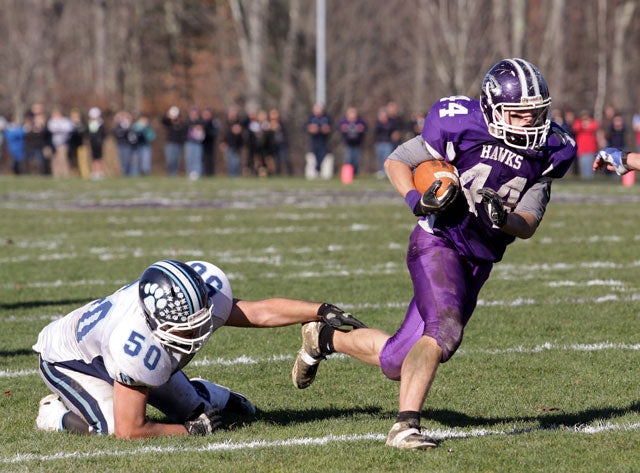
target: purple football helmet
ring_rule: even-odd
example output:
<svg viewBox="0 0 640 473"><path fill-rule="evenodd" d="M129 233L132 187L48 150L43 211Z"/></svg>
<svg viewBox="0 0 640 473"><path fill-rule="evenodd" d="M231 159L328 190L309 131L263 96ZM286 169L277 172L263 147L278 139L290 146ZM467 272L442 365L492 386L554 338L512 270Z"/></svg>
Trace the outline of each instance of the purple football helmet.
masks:
<svg viewBox="0 0 640 473"><path fill-rule="evenodd" d="M538 149L545 144L550 125L549 112L551 101L546 81L537 67L529 62L518 58L500 60L487 73L483 79L480 102L489 133L513 147L521 149ZM533 120L530 126L515 126L508 123L508 112L532 112Z"/></svg>

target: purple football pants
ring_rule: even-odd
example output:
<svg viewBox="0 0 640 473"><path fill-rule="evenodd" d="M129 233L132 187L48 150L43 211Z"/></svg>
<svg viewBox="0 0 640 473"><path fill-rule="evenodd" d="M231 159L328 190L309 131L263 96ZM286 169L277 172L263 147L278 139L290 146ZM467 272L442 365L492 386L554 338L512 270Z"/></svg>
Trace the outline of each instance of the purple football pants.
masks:
<svg viewBox="0 0 640 473"><path fill-rule="evenodd" d="M433 235L417 225L410 237L407 255L407 264L414 287L414 296L410 303L404 319L398 331L387 341L380 354L381 370L390 379L399 381L403 361L414 344L424 335L434 338L443 351L441 361L446 362L457 350L462 340L464 328L469 320L476 305L479 292L489 275L493 265L487 262L481 263L471 261L460 255L448 240Z"/></svg>

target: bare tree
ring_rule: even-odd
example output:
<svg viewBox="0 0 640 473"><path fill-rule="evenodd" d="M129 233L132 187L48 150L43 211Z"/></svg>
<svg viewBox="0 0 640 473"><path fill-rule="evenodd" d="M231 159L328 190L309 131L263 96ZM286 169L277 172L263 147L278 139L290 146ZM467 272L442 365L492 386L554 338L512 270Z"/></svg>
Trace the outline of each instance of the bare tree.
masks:
<svg viewBox="0 0 640 473"><path fill-rule="evenodd" d="M48 108L55 104L88 108L96 103L112 110L119 108L160 113L169 102L211 104L220 110L245 98L252 106L279 107L291 124L292 150L303 150L307 139L302 125L315 97L315 10L313 0L77 0L1 0L3 14L0 21L0 103L1 113L21 115L34 101L45 101ZM548 80L556 105L592 109L597 116L608 102L628 113L640 109L640 97L630 85L640 81L640 8L637 0L410 0L327 0L327 107L335 118L349 105L356 105L365 117L373 122L377 108L393 98L406 113L424 109L444 95L461 94L477 97L484 72L499 59L521 55L540 66Z"/></svg>
<svg viewBox="0 0 640 473"><path fill-rule="evenodd" d="M605 104L607 83L608 79L607 60L607 55L609 42L607 40L606 30L607 8L607 0L598 0L597 18L596 22L597 44L597 57L598 71L596 87L596 94L594 106L594 116L599 120L602 116Z"/></svg>
<svg viewBox="0 0 640 473"><path fill-rule="evenodd" d="M106 0L95 0L93 11L94 15L93 28L94 43L93 54L95 93L100 102L104 102L106 97L106 85L105 81L107 50L107 25L106 21L107 13L107 4Z"/></svg>
<svg viewBox="0 0 640 473"><path fill-rule="evenodd" d="M254 108L262 102L262 86L264 59L264 48L265 36L264 27L269 0L248 0L244 2L240 0L230 0L230 3L239 43L242 61L246 74L248 103Z"/></svg>
<svg viewBox="0 0 640 473"><path fill-rule="evenodd" d="M632 88L628 86L629 82L629 72L627 69L627 63L630 49L635 47L634 43L628 40L630 33L630 28L639 4L634 0L626 0L617 4L613 13L613 22L612 26L613 34L613 46L611 52L611 83L610 98L611 102L619 108L628 106L632 99Z"/></svg>

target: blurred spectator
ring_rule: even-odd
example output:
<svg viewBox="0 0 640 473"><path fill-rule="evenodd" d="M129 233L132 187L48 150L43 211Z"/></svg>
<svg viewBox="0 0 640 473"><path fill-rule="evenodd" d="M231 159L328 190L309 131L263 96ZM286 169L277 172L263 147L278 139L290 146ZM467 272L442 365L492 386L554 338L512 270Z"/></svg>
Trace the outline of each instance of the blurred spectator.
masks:
<svg viewBox="0 0 640 473"><path fill-rule="evenodd" d="M640 151L640 112L634 114L632 121L632 126L635 133L636 149L639 153Z"/></svg>
<svg viewBox="0 0 640 473"><path fill-rule="evenodd" d="M614 106L609 104L605 107L602 119L599 124L598 141L599 149L607 146L611 139L612 122L617 114L617 112Z"/></svg>
<svg viewBox="0 0 640 473"><path fill-rule="evenodd" d="M120 111L115 114L113 124L112 133L116 141L117 152L120 164L121 171L123 176L132 177L136 177L139 172L139 165L137 159L137 155L133 152L137 143L137 136L132 129L133 121L131 114L126 111Z"/></svg>
<svg viewBox="0 0 640 473"><path fill-rule="evenodd" d="M12 158L12 170L17 175L21 175L26 173L25 151L25 130L22 123L16 118L15 118L8 123L7 123L4 129L4 138L6 142L7 151Z"/></svg>
<svg viewBox="0 0 640 473"><path fill-rule="evenodd" d="M101 179L104 177L103 158L103 149L106 133L100 108L92 107L88 113L88 118L89 118L87 126L91 156L91 175L92 179Z"/></svg>
<svg viewBox="0 0 640 473"><path fill-rule="evenodd" d="M203 153L202 151L202 156L204 171L204 175L209 176L215 175L216 145L220 132L220 125L217 119L215 118L211 109L207 107L203 110L201 114L204 130L204 139L202 143Z"/></svg>
<svg viewBox="0 0 640 473"><path fill-rule="evenodd" d="M203 142L205 138L205 134L204 125L200 115L200 111L197 107L193 106L189 108L186 125L187 131L186 140L184 144L185 166L186 175L192 180L197 180L202 176L203 170Z"/></svg>
<svg viewBox="0 0 640 473"><path fill-rule="evenodd" d="M289 176L293 175L293 169L289 154L289 145L287 131L286 127L281 119L279 111L274 108L269 111L269 134L268 143L275 161L275 174L280 175L285 174Z"/></svg>
<svg viewBox="0 0 640 473"><path fill-rule="evenodd" d="M246 124L248 141L248 150L246 166L243 173L248 175L252 175L261 172L261 168L264 168L264 132L262 124L262 120L264 117L260 115L258 110L253 108L249 108L247 113L248 119Z"/></svg>
<svg viewBox="0 0 640 473"><path fill-rule="evenodd" d="M382 107L378 109L374 135L374 146L377 159L377 174L378 178L382 178L386 177L384 169L384 162L393 150L393 144L391 138L391 134L393 130L392 124L389 120L386 107Z"/></svg>
<svg viewBox="0 0 640 473"><path fill-rule="evenodd" d="M626 137L627 127L624 119L621 115L616 113L612 118L608 126L606 133L608 140L606 146L611 147L617 148L623 150L627 150L626 141Z"/></svg>
<svg viewBox="0 0 640 473"><path fill-rule="evenodd" d="M344 160L342 164L353 165L353 176L358 175L359 168L361 163L363 143L367 129L367 123L360 117L356 107L351 106L347 108L345 115L339 123L338 127L343 139L344 153Z"/></svg>
<svg viewBox="0 0 640 473"><path fill-rule="evenodd" d="M34 104L31 109L27 114L25 120L25 129L26 133L25 142L25 151L28 171L33 173L47 175L51 175L51 159L53 151L51 141L51 134L48 130L47 125L47 118L43 109L38 104Z"/></svg>
<svg viewBox="0 0 640 473"><path fill-rule="evenodd" d="M406 127L405 121L400 113L396 101L389 101L386 107L389 121L391 124L391 141L394 150L403 141Z"/></svg>
<svg viewBox="0 0 640 473"><path fill-rule="evenodd" d="M267 176L275 173L275 160L273 152L274 150L270 142L272 137L268 115L266 111L262 109L258 111L256 121L259 125L259 129L256 134L256 154L254 158L254 162L255 172L261 177L267 177Z"/></svg>
<svg viewBox="0 0 640 473"><path fill-rule="evenodd" d="M165 149L165 156L168 175L171 177L177 176L179 170L181 155L187 136L187 126L186 121L180 119L180 109L176 106L171 106L161 120L165 130L166 134Z"/></svg>
<svg viewBox="0 0 640 473"><path fill-rule="evenodd" d="M148 116L145 114L140 114L134 124L132 128L137 137L137 142L134 149L134 152L137 156L137 161L139 165L141 175L146 176L151 175L152 165L152 150L151 143L155 140L156 136L155 131L151 125Z"/></svg>
<svg viewBox="0 0 640 473"><path fill-rule="evenodd" d="M589 180L593 178L594 173L593 168L593 162L596 154L599 149L598 138L599 124L587 110L582 110L578 119L574 120L573 128L577 145L577 157L580 176L583 179Z"/></svg>
<svg viewBox="0 0 640 473"><path fill-rule="evenodd" d="M313 106L312 113L309 117L306 125L306 129L310 137L310 151L315 159L315 170L318 175L321 170L321 166L324 159L329 152L328 141L331 130L331 119L326 112L323 104L316 102Z"/></svg>
<svg viewBox="0 0 640 473"><path fill-rule="evenodd" d="M86 156L86 149L84 145L85 136L87 131L86 126L82 118L82 115L79 109L73 108L70 112L70 119L74 126L72 131L70 134L68 142L69 149L68 150L69 160L71 169L79 171L82 177L88 177L89 173L89 168Z"/></svg>
<svg viewBox="0 0 640 473"><path fill-rule="evenodd" d="M573 130L573 125L575 121L576 116L574 111L570 108L565 108L561 113L560 117L558 117L559 121L555 121L575 140L575 133ZM572 164L571 173L577 177L580 173L579 168L579 164L576 158Z"/></svg>
<svg viewBox="0 0 640 473"><path fill-rule="evenodd" d="M47 123L47 127L51 135L51 140L54 151L51 163L51 169L53 177L70 177L70 168L68 156L68 143L70 135L74 128L73 122L69 118L65 116L59 108L54 108Z"/></svg>
<svg viewBox="0 0 640 473"><path fill-rule="evenodd" d="M562 119L559 123L575 140L575 133L573 129L573 125L576 119L575 112L571 109L565 109L562 115Z"/></svg>
<svg viewBox="0 0 640 473"><path fill-rule="evenodd" d="M424 126L425 116L425 112L418 111L413 113L410 121L409 122L409 134L408 139L415 138L413 137L421 135Z"/></svg>
<svg viewBox="0 0 640 473"><path fill-rule="evenodd" d="M228 176L236 177L240 175L241 165L241 154L244 143L243 129L240 113L237 107L230 107L227 112L227 116L223 139L220 146L223 153L227 169Z"/></svg>
<svg viewBox="0 0 640 473"><path fill-rule="evenodd" d="M0 161L2 160L3 152L4 135L4 131L6 127L8 122L4 116L0 115Z"/></svg>

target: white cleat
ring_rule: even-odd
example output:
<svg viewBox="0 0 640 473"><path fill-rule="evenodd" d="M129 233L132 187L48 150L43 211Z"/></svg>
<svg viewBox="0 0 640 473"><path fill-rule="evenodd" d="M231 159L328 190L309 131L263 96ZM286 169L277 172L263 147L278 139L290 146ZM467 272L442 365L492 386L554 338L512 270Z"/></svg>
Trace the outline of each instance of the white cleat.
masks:
<svg viewBox="0 0 640 473"><path fill-rule="evenodd" d="M320 361L326 359L321 354L319 339L319 333L326 323L319 321L317 322L310 322L302 325L302 345L294 362L292 370L292 380L295 387L299 389L304 389L311 385L315 378Z"/></svg>
<svg viewBox="0 0 640 473"><path fill-rule="evenodd" d="M64 430L62 423L63 416L69 411L60 399L59 394L51 393L40 400L38 415L36 419L36 428L45 431L60 431Z"/></svg>
<svg viewBox="0 0 640 473"><path fill-rule="evenodd" d="M438 447L438 442L427 435L422 433L420 427L408 422L396 422L392 427L388 435L386 443L387 446L403 449L428 449Z"/></svg>

